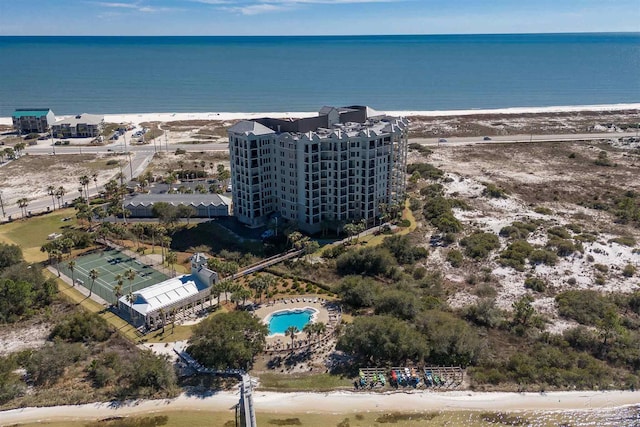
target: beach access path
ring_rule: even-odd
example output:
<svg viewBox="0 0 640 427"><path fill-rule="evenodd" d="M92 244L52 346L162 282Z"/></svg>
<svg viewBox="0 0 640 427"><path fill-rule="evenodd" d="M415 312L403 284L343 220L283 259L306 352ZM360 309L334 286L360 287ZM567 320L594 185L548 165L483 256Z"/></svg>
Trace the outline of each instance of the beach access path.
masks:
<svg viewBox="0 0 640 427"><path fill-rule="evenodd" d="M493 393L457 391L439 393L421 391L415 392L364 393L347 391L324 393L289 393L261 392L257 390L253 395L257 413L297 413L304 412L317 413L346 414L365 411L377 412L398 411L480 410L487 411L547 411L560 410L595 411L640 404L640 391L580 391L537 393ZM174 399L152 400L139 400L128 402L95 403L82 405L28 408L23 408L0 412L0 426L32 422L41 422L93 420L111 417L139 415L149 413L196 410L213 412L230 410L239 400L239 392L235 391L215 392L208 396L188 396L183 394Z"/></svg>

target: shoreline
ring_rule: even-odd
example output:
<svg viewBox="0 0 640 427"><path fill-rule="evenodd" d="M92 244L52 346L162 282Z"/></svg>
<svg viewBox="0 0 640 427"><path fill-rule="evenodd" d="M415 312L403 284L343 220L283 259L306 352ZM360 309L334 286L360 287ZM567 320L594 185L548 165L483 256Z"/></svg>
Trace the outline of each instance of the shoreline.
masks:
<svg viewBox="0 0 640 427"><path fill-rule="evenodd" d="M576 113L585 112L612 112L630 110L640 110L640 103L621 103L619 104L606 104L538 107L513 107L490 109L444 110L410 110L388 111L378 110L379 112L394 116L445 117L479 115L507 115L530 114ZM277 118L300 118L317 116L317 112L310 112L186 112L178 113L158 112L138 113L104 114L106 123L112 123L131 122L137 124L144 122L164 122L194 120L215 120L219 121L253 119L266 117ZM0 117L0 125L12 125L11 117ZM55 118L59 119L73 117L73 115L60 115Z"/></svg>
<svg viewBox="0 0 640 427"><path fill-rule="evenodd" d="M461 391L449 392L380 393L340 392L319 393L297 392L290 393L262 392L257 389L254 393L254 404L257 412L273 414L284 413L347 414L361 412L420 412L443 411L498 411L502 412L559 411L587 412L609 410L637 405L640 403L640 391L571 391L540 393L470 392ZM0 412L1 425L10 425L41 421L94 420L110 417L138 415L159 412L186 411L209 411L213 412L228 411L238 402L239 394L235 391L225 391L206 396L188 396L184 393L175 399L138 400L121 403L115 402L102 402L77 405L22 408Z"/></svg>

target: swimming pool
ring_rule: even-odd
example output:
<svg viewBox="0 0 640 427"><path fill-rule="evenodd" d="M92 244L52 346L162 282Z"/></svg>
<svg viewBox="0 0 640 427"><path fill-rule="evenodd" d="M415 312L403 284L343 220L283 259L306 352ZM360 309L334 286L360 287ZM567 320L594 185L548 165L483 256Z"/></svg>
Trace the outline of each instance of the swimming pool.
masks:
<svg viewBox="0 0 640 427"><path fill-rule="evenodd" d="M302 309L292 309L277 311L268 316L265 320L269 327L269 335L284 334L287 329L291 326L295 326L300 331L312 320L313 316L317 314L317 310L312 308L306 308Z"/></svg>

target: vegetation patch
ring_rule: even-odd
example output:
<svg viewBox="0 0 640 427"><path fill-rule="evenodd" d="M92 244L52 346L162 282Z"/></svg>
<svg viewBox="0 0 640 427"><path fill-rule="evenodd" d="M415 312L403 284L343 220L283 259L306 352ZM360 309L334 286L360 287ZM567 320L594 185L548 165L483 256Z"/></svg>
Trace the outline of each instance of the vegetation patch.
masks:
<svg viewBox="0 0 640 427"><path fill-rule="evenodd" d="M399 422L412 421L431 420L435 418L440 414L436 413L406 413L394 412L381 415L375 419L376 422L382 424L395 424Z"/></svg>
<svg viewBox="0 0 640 427"><path fill-rule="evenodd" d="M482 232L476 232L462 239L460 243L465 249L465 253L469 258L479 259L486 258L492 250L498 249L500 245L498 236L492 233Z"/></svg>

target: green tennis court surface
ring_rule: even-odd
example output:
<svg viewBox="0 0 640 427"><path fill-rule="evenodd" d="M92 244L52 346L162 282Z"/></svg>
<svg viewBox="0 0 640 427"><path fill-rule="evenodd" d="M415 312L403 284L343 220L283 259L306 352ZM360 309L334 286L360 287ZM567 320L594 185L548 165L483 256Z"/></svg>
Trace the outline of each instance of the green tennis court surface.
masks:
<svg viewBox="0 0 640 427"><path fill-rule="evenodd" d="M73 276L77 283L90 290L92 281L89 277L89 272L95 269L98 273L98 277L93 285L93 292L112 304L115 302L114 287L118 284L117 275L122 275L122 294L127 295L130 290L135 291L142 289L166 280L167 276L140 261L136 260L117 250L108 250L104 251L98 251L76 258ZM68 261L60 263L60 271L69 277L73 277L68 267ZM135 273L135 280L129 281L126 277L126 273L132 269Z"/></svg>

